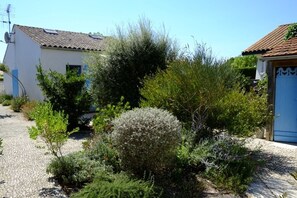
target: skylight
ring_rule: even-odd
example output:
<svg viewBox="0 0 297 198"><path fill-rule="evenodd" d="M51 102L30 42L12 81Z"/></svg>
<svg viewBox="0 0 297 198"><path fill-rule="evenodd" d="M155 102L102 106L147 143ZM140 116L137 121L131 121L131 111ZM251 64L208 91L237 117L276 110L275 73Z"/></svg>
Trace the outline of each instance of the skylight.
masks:
<svg viewBox="0 0 297 198"><path fill-rule="evenodd" d="M94 39L102 40L103 39L101 35L91 34L89 34L90 37Z"/></svg>
<svg viewBox="0 0 297 198"><path fill-rule="evenodd" d="M59 33L55 30L49 29L43 29L44 32L49 34L53 34L57 35Z"/></svg>

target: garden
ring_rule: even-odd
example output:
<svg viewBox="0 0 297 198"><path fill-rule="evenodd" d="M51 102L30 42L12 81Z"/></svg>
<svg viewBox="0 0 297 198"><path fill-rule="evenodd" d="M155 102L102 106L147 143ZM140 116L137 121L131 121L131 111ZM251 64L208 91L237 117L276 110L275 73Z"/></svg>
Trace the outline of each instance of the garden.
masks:
<svg viewBox="0 0 297 198"><path fill-rule="evenodd" d="M245 146L245 138L255 135L255 131L264 127L270 118L267 106L267 84L265 80L253 86L245 72L254 69L256 58L251 56L234 58L227 60L216 58L209 47L205 44L196 43L194 52L188 48L182 49L164 32L154 31L148 20L140 20L138 24L118 29L116 34L107 41L106 50L100 53L88 53L86 61L90 68L90 72L77 75L76 71L67 71L65 75L54 71L45 71L41 65L37 66L37 80L46 100L42 102L31 101L25 96L14 98L3 93L0 97L0 104L11 106L12 110L23 113L28 120L34 120L36 124L28 129L29 134L32 139L42 138L53 157L47 168L47 172L54 177L66 194L72 197L138 197L203 197L204 190L210 182L219 190L238 195L242 195L247 189L256 170L263 162L255 157L256 153ZM92 135L84 142L82 151L64 155L61 149L71 135L83 129L89 129ZM82 116L90 111L91 107L97 109L93 119L86 119ZM91 83L91 87L86 86L87 78ZM1 69L6 71L3 64Z"/></svg>

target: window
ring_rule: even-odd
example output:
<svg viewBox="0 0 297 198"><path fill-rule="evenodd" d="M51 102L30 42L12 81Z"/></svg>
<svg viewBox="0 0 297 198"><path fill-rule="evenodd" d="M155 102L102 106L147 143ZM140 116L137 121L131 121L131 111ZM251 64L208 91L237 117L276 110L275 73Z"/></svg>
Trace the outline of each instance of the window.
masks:
<svg viewBox="0 0 297 198"><path fill-rule="evenodd" d="M67 65L66 68L67 71L75 71L79 76L82 72L82 68L81 65Z"/></svg>

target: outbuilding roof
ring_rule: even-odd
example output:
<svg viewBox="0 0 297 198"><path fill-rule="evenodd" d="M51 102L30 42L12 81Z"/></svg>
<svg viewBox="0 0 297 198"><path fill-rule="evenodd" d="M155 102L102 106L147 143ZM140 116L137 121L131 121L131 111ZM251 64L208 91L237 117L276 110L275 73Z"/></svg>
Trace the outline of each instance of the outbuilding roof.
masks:
<svg viewBox="0 0 297 198"><path fill-rule="evenodd" d="M41 47L50 48L55 48L75 50L84 51L100 51L104 50L104 48L106 37L102 37L94 36L84 33L80 33L76 32L66 31L47 29L35 27L26 26L18 25L14 25L14 28L18 28L26 34L33 40L38 43Z"/></svg>
<svg viewBox="0 0 297 198"><path fill-rule="evenodd" d="M297 53L297 38L295 37L292 38L288 40L285 40L285 36L287 32L288 28L291 24L284 24L286 25L281 25L271 32L242 52L242 55L257 54L261 54L265 57L279 56L292 55L296 55Z"/></svg>

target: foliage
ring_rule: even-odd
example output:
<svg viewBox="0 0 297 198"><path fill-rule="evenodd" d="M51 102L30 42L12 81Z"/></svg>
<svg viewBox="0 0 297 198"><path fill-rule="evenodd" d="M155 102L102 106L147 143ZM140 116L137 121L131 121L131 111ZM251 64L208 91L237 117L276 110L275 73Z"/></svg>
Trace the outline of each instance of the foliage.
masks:
<svg viewBox="0 0 297 198"><path fill-rule="evenodd" d="M119 116L124 112L130 109L130 106L128 102L127 101L124 105L124 99L122 96L120 100L116 105L108 104L108 105L104 107L99 109L99 111L95 116L93 120L93 127L95 131L95 132L100 133L107 132L111 132L111 121L115 118Z"/></svg>
<svg viewBox="0 0 297 198"><path fill-rule="evenodd" d="M228 64L230 64L232 68L240 69L247 68L256 68L257 62L257 56L253 55L248 55L244 56L240 56L233 58L232 58L228 60Z"/></svg>
<svg viewBox="0 0 297 198"><path fill-rule="evenodd" d="M5 72L3 73L8 73L9 71L9 70L8 66L4 65L6 64L0 63L0 71Z"/></svg>
<svg viewBox="0 0 297 198"><path fill-rule="evenodd" d="M20 112L22 107L28 100L29 99L25 96L21 96L23 97L16 97L12 99L11 104L11 109L15 112Z"/></svg>
<svg viewBox="0 0 297 198"><path fill-rule="evenodd" d="M6 103L4 102L7 101L11 101L13 97L11 96L13 95L4 94L0 94L0 104ZM5 106L4 104L3 106Z"/></svg>
<svg viewBox="0 0 297 198"><path fill-rule="evenodd" d="M211 139L202 141L196 147L190 154L190 163L194 165L204 164L206 168L205 176L215 183L219 188L230 190L237 193L241 193L245 191L252 180L253 174L260 162L252 158L252 153L248 149L244 147L245 142L241 140L234 139L227 135L221 135Z"/></svg>
<svg viewBox="0 0 297 198"><path fill-rule="evenodd" d="M239 88L237 81L240 77L240 74L229 66L223 61L217 60L213 57L210 50L205 45L197 44L197 48L195 54L190 57L186 57L182 60L176 61L170 64L168 69L157 73L155 77L147 77L144 82L144 86L140 93L144 99L141 102L141 106L150 106L167 109L179 118L179 120L186 122L188 126L197 134L197 138L203 134L208 135L209 127L213 125L209 122L209 119L212 115L218 100L223 97L231 90Z"/></svg>
<svg viewBox="0 0 297 198"><path fill-rule="evenodd" d="M285 40L288 40L292 38L297 36L297 23L293 23L295 24L291 24L288 28L287 33L285 35Z"/></svg>
<svg viewBox="0 0 297 198"><path fill-rule="evenodd" d="M84 112L89 110L91 103L91 99L89 94L85 85L86 78L83 74L78 76L76 71L67 70L65 75L62 74L55 71L49 71L48 73L43 70L41 64L37 68L37 77L39 84L38 84L49 102L53 105L53 109L56 111L64 111L64 113L68 115L69 128L72 129L78 125L78 117L81 116Z"/></svg>
<svg viewBox="0 0 297 198"><path fill-rule="evenodd" d="M230 134L234 134L242 136L247 136L252 135L257 127L265 126L266 122L268 118L268 110L267 99L266 94L260 96L256 94L252 91L248 93L241 92L236 90L229 93L219 100L217 106L217 110L216 115L217 113L216 121L218 122L217 127L223 128L227 129Z"/></svg>
<svg viewBox="0 0 297 198"><path fill-rule="evenodd" d="M131 178L127 174L123 173L114 174L105 171L101 171L97 173L95 180L91 183L87 185L79 192L70 196L73 198L98 198L96 197L113 198L115 197L120 198L143 198L160 197L155 191L153 182L136 179Z"/></svg>
<svg viewBox="0 0 297 198"><path fill-rule="evenodd" d="M159 69L165 69L170 61L175 58L177 54L176 50L173 46L171 41L165 33L158 33L153 30L148 20L140 20L137 25L130 25L127 31L118 28L117 33L114 37L107 42L107 48L104 55L98 54L93 54L88 61L88 66L90 64L92 84L92 92L95 99L98 104L103 106L109 104L116 104L122 95L126 99L124 100L129 102L132 107L137 107L140 99L139 90L142 86L141 82L145 75L153 75Z"/></svg>
<svg viewBox="0 0 297 198"><path fill-rule="evenodd" d="M114 147L114 146L110 138L106 135L101 134L103 135L98 135L93 138L89 146L86 150L86 154L91 160L95 160L98 161L107 166L109 166L116 172L120 170L120 162L119 158L118 153Z"/></svg>
<svg viewBox="0 0 297 198"><path fill-rule="evenodd" d="M36 125L29 128L30 138L35 139L39 136L45 142L48 148L53 155L58 158L62 156L61 149L63 145L67 140L69 135L75 131L68 132L67 129L68 120L66 115L62 112L58 112L53 110L53 106L49 103L40 103L34 110L32 117L35 119Z"/></svg>
<svg viewBox="0 0 297 198"><path fill-rule="evenodd" d="M4 100L2 103L3 106L10 106L11 105L11 101L13 100Z"/></svg>
<svg viewBox="0 0 297 198"><path fill-rule="evenodd" d="M4 154L3 153L3 145L2 144L3 140L4 139L0 138L0 155Z"/></svg>
<svg viewBox="0 0 297 198"><path fill-rule="evenodd" d="M34 120L33 115L34 110L35 108L39 103L36 101L28 101L23 105L21 107L21 111L26 119L30 120Z"/></svg>
<svg viewBox="0 0 297 198"><path fill-rule="evenodd" d="M86 183L90 182L94 179L96 172L107 169L106 168L106 167L100 163L101 162L95 160L91 160L85 153L81 152L77 152L68 155L61 158L58 158L52 159L50 163L47 168L47 173L51 173L55 178L62 186L75 187L81 187Z"/></svg>
<svg viewBox="0 0 297 198"><path fill-rule="evenodd" d="M124 113L118 118L113 121L114 126L113 137L114 142L119 154L123 167L137 174L143 174L144 171L150 171L154 173L160 173L171 165L177 147L180 141L181 136L180 132L181 128L180 122L171 114L167 111L155 108L148 108L138 109L138 108Z"/></svg>

